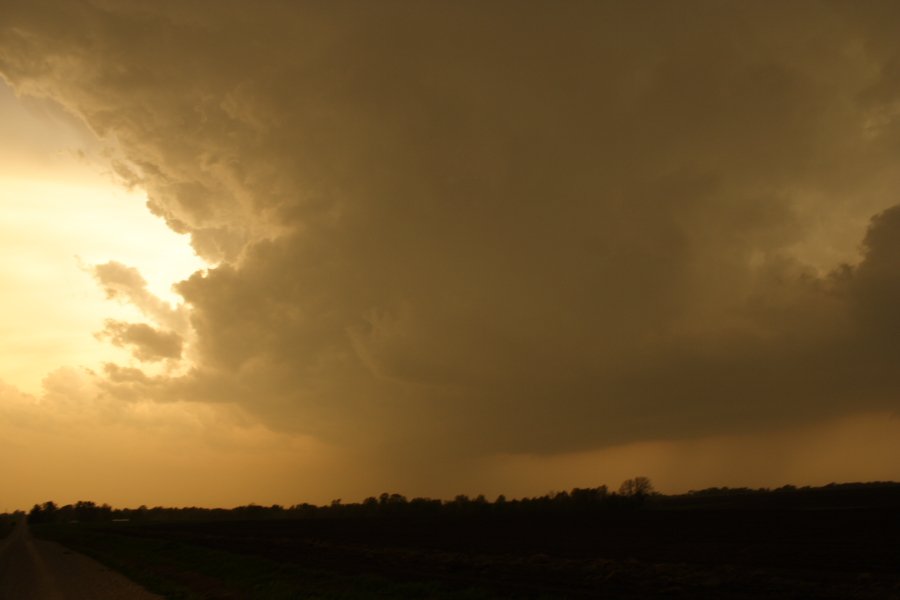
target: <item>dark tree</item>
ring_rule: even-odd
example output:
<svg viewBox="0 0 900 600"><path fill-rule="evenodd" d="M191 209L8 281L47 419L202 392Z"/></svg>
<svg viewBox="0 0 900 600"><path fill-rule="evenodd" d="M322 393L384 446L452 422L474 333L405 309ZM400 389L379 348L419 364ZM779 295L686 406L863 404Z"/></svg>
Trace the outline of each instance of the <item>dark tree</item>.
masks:
<svg viewBox="0 0 900 600"><path fill-rule="evenodd" d="M624 496L640 498L643 498L654 493L654 488L649 478L643 476L639 476L634 478L626 480L622 483L619 489L619 494Z"/></svg>

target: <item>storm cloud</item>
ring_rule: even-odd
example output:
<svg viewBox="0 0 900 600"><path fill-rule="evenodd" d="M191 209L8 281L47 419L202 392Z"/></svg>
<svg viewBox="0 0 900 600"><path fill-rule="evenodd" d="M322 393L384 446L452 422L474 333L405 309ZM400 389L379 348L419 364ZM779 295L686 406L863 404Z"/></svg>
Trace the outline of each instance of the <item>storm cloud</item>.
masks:
<svg viewBox="0 0 900 600"><path fill-rule="evenodd" d="M191 234L195 250L214 266L176 285L185 302L181 313L150 298L139 273L112 262L95 271L109 294L132 299L157 325L186 335L186 375L149 375L110 366L105 389L112 393L239 405L271 428L308 434L338 445L445 459L456 454L551 453L775 428L897 408L900 267L900 45L890 25L900 18L896 3L347 2L327 3L219 3L85 0L71 3L5 2L0 10L0 72L21 91L55 98L120 147L117 176L148 191L150 209L177 231ZM162 346L157 330L114 325L112 341L137 344L149 356L179 357L181 344Z"/></svg>

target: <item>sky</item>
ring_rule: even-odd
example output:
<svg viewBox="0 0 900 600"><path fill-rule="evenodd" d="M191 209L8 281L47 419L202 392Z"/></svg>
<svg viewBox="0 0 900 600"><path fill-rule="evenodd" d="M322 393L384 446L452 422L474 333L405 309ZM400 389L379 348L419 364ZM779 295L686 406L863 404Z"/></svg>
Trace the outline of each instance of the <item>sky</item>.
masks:
<svg viewBox="0 0 900 600"><path fill-rule="evenodd" d="M593 2L289 2L86 0L13 0L0 5L0 467L6 477L0 511L48 500L207 506L358 500L384 491L447 498L459 493L519 496L648 476L665 493L723 485L751 487L900 479L900 55L896 2Z"/></svg>

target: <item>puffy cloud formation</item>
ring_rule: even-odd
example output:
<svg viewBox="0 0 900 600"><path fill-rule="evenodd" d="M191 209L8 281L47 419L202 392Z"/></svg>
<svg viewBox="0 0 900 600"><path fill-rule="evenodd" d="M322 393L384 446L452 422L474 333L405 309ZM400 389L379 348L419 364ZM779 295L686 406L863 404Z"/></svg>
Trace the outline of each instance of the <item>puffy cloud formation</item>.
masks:
<svg viewBox="0 0 900 600"><path fill-rule="evenodd" d="M103 336L108 336L112 343L119 346L133 346L132 350L135 357L144 361L154 361L167 358L172 359L177 359L181 357L182 347L182 339L177 333L162 331L143 323L130 323L112 320L107 320L106 325L102 333Z"/></svg>
<svg viewBox="0 0 900 600"><path fill-rule="evenodd" d="M187 316L182 305L174 308L148 290L146 281L137 269L113 261L93 267L94 276L105 292L109 299L117 299L135 306L148 317L167 327L180 332L187 330L189 326Z"/></svg>
<svg viewBox="0 0 900 600"><path fill-rule="evenodd" d="M128 298L169 331L191 333L188 374L149 376L130 368L110 366L105 384L115 394L238 404L268 425L393 458L416 456L429 463L498 452L547 453L799 424L861 411L896 411L900 276L900 168L900 44L891 26L900 16L896 3L799 2L795 3L416 2L246 3L30 0L0 6L0 71L20 90L54 97L122 146L121 177L148 190L151 209L177 231L190 233L197 252L218 265L177 285L188 307L179 312L152 301L139 274L113 262L96 270L108 293ZM110 335L150 357L177 355L155 329L115 324Z"/></svg>

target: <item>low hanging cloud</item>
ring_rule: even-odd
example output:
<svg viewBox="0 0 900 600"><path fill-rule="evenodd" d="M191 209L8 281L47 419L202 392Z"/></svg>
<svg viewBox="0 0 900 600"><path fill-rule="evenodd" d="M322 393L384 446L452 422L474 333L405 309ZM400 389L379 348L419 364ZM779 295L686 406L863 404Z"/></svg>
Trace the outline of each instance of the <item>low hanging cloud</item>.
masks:
<svg viewBox="0 0 900 600"><path fill-rule="evenodd" d="M197 252L219 265L176 286L186 303L181 313L157 303L138 273L114 262L97 268L97 277L111 295L122 295L171 332L191 331L191 370L186 375L153 377L111 365L106 383L109 393L238 404L271 427L309 434L350 447L431 461L499 452L546 453L795 425L866 411L896 410L898 333L900 202L900 43L888 25L900 17L895 3L808 2L792 4L656 3L471 3L347 2L327 5L263 2L248 13L240 2L86 2L10 2L0 8L0 72L22 91L51 96L78 113L100 135L115 136L130 164L118 172L148 190L150 209L177 231L190 233ZM109 335L151 357L179 356L153 329L117 323Z"/></svg>
<svg viewBox="0 0 900 600"><path fill-rule="evenodd" d="M107 320L104 329L99 335L107 338L115 345L122 347L130 347L135 357L143 361L156 361L164 359L181 359L183 340L177 333L159 330L145 323L130 323L113 320Z"/></svg>

